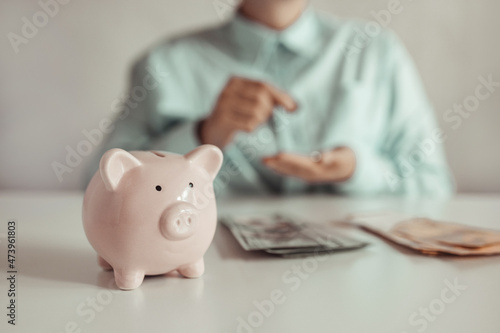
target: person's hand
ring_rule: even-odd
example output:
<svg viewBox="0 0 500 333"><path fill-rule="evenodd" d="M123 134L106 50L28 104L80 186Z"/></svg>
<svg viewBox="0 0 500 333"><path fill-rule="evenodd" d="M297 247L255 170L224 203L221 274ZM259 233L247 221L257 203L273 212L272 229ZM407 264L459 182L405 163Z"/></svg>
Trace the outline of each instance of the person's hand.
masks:
<svg viewBox="0 0 500 333"><path fill-rule="evenodd" d="M199 132L200 141L204 144L212 144L217 146L222 149L232 141L234 134L238 131L252 132L263 123L267 121L272 114L274 107L277 105L284 107L287 111L294 111L296 108L296 103L288 94L266 83L238 77L232 77L228 82L223 90L220 94L215 107L211 114L199 124Z"/></svg>
<svg viewBox="0 0 500 333"><path fill-rule="evenodd" d="M263 158L262 163L280 174L299 178L309 183L326 183L341 182L350 178L354 173L356 166L356 158L354 152L349 147L340 147L323 153L318 156L305 156L296 154L282 153L269 157Z"/></svg>

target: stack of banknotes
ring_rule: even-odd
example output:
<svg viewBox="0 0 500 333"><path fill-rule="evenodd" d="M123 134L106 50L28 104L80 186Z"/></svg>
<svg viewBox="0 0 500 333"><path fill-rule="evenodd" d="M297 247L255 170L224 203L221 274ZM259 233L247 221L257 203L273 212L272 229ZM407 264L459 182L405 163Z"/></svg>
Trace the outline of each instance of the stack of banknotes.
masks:
<svg viewBox="0 0 500 333"><path fill-rule="evenodd" d="M277 214L273 215L234 215L221 217L220 220L232 233L242 247L248 251L263 251L273 255L285 257L299 257L311 255L325 254L348 250L358 249L367 245L367 243L356 240L346 236L338 229L329 225L320 225L301 220L290 216Z"/></svg>
<svg viewBox="0 0 500 333"><path fill-rule="evenodd" d="M372 213L368 214L355 214L350 217L350 221L370 231L396 243L429 255L448 254L463 256L474 255L487 255L500 254L500 231L485 229L453 223L433 220L428 218L410 218L404 215L395 213Z"/></svg>

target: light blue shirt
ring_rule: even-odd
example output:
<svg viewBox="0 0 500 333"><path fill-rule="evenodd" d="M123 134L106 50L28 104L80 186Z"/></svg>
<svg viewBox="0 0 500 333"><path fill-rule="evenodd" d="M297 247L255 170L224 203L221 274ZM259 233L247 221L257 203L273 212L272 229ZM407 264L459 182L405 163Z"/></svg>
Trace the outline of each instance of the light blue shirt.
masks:
<svg viewBox="0 0 500 333"><path fill-rule="evenodd" d="M441 144L443 139L415 68L407 52L393 33L383 30L371 35L365 35L363 22L341 21L308 8L290 27L282 31L271 30L236 14L232 20L221 26L167 41L153 48L134 66L129 98L101 152L116 147L128 150L162 150L185 154L200 144L196 131L198 122L208 116L213 109L219 95L230 77L236 76L268 82L290 94L298 104L298 109L291 114L278 107L270 120L252 133L239 132L224 151L225 161L214 186L219 193L266 194L316 192L330 192L353 195L397 194L411 196L448 196L453 187ZM281 151L306 155L332 149L339 146L348 146L355 152L357 163L354 175L343 183L311 185L299 179L277 175L261 163L261 158Z"/></svg>

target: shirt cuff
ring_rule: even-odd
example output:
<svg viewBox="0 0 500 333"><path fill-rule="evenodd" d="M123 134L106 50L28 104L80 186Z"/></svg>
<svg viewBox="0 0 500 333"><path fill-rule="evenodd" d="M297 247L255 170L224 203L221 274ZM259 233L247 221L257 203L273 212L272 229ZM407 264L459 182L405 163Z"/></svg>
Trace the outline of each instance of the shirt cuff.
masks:
<svg viewBox="0 0 500 333"><path fill-rule="evenodd" d="M198 138L197 132L198 122L194 121L187 121L189 122L182 123L171 129L166 133L153 140L150 149L166 151L183 155L191 151L200 145L201 143Z"/></svg>
<svg viewBox="0 0 500 333"><path fill-rule="evenodd" d="M377 154L365 144L361 143L352 143L345 145L354 151L356 160L356 167L352 176L347 180L342 182L336 183L336 188L342 193L360 195L366 195L387 192L391 192L390 183L390 177L395 174L395 169L393 164L388 160Z"/></svg>

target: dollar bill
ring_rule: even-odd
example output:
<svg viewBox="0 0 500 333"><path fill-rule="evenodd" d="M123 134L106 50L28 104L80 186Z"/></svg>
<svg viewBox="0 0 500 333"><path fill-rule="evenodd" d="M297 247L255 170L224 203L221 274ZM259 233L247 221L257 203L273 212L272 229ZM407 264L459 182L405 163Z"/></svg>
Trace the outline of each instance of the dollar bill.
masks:
<svg viewBox="0 0 500 333"><path fill-rule="evenodd" d="M221 218L221 222L228 227L241 246L248 251L261 250L271 254L287 257L330 253L340 251L360 248L368 244L365 242L361 242L345 236L331 227L327 227L318 225L297 219L288 215L274 214L275 215L226 216Z"/></svg>

